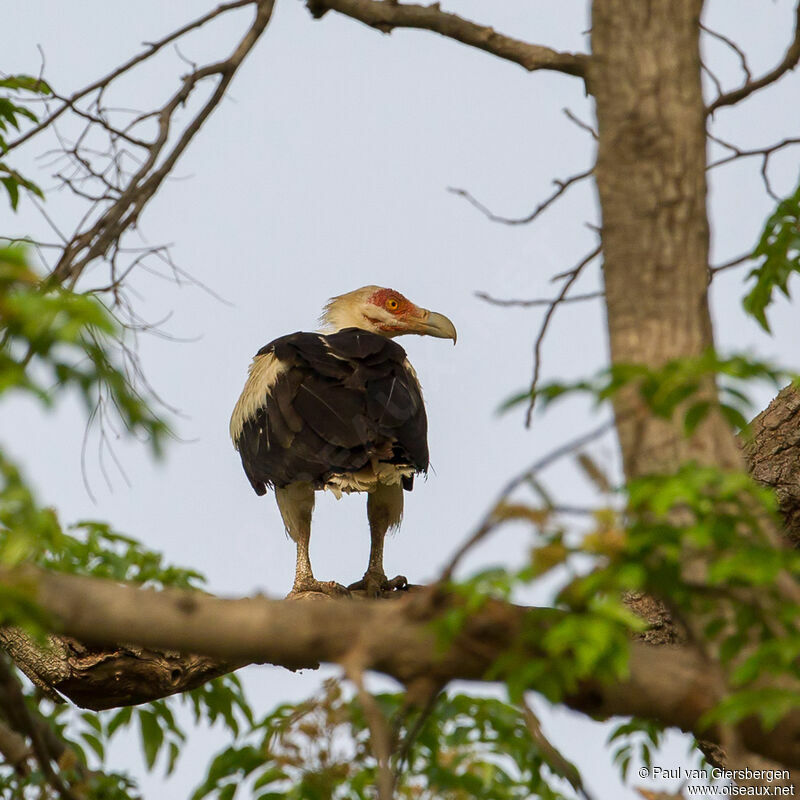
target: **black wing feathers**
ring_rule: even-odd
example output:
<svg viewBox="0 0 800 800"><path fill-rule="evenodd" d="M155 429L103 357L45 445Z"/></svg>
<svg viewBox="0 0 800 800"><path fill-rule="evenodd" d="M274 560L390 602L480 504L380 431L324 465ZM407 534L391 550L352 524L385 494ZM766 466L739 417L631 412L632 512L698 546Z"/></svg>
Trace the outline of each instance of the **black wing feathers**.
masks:
<svg viewBox="0 0 800 800"><path fill-rule="evenodd" d="M264 405L245 423L237 443L247 477L258 494L264 494L268 485L285 486L295 481L310 481L319 487L334 474L355 471L367 466L373 458L426 472L428 465L427 422L423 401L416 379L405 365L406 355L401 346L379 335L352 328L328 335L297 333L277 339L261 349L258 355L271 354L286 366L264 399ZM410 489L410 479L402 483Z"/></svg>

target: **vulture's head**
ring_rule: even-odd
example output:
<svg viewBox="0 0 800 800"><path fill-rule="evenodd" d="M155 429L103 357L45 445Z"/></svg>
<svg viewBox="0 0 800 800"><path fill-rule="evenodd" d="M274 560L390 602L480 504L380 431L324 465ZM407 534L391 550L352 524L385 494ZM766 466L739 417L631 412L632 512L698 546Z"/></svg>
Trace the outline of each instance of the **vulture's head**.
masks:
<svg viewBox="0 0 800 800"><path fill-rule="evenodd" d="M352 327L369 331L389 338L405 334L427 335L442 338L452 339L455 345L457 334L454 325L446 316L417 306L395 290L376 286L367 286L345 294L331 298L325 307L321 320L327 330L336 331Z"/></svg>

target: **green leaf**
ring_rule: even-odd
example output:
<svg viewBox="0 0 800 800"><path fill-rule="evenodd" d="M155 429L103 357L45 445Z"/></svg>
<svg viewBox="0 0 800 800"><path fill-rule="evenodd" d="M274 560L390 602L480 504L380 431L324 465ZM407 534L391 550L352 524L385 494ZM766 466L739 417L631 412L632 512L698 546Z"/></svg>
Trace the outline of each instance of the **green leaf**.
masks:
<svg viewBox="0 0 800 800"><path fill-rule="evenodd" d="M700 401L691 405L684 416L684 430L687 436L691 436L694 432L699 424L705 419L709 412L711 405L709 401Z"/></svg>
<svg viewBox="0 0 800 800"><path fill-rule="evenodd" d="M776 289L789 298L789 278L800 270L800 184L795 192L780 202L776 210L768 220L752 256L762 260L759 266L750 272L747 278L755 278L755 283L743 300L743 306L746 312L755 318L765 331L771 332L766 312L773 299Z"/></svg>
<svg viewBox="0 0 800 800"><path fill-rule="evenodd" d="M9 200L13 211L16 211L18 206L19 198L19 182L12 178L8 177L0 178L9 196Z"/></svg>
<svg viewBox="0 0 800 800"><path fill-rule="evenodd" d="M164 735L157 718L153 712L142 708L138 713L140 726L141 740L146 763L148 770L152 770L164 739Z"/></svg>
<svg viewBox="0 0 800 800"><path fill-rule="evenodd" d="M0 80L0 87L18 91L26 91L39 94L52 94L52 90L47 82L42 79L26 75L15 75Z"/></svg>
<svg viewBox="0 0 800 800"><path fill-rule="evenodd" d="M94 735L84 731L81 733L81 737L92 749L100 760L102 762L105 758L105 750L103 745L99 738Z"/></svg>

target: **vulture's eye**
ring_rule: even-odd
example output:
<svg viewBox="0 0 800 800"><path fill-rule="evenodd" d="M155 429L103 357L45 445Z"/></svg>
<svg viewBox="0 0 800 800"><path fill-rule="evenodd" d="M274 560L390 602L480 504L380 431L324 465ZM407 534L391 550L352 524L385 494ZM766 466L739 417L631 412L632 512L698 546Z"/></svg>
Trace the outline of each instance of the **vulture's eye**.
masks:
<svg viewBox="0 0 800 800"><path fill-rule="evenodd" d="M387 310L392 311L396 311L399 307L399 302L396 298L390 297L385 302L385 306Z"/></svg>

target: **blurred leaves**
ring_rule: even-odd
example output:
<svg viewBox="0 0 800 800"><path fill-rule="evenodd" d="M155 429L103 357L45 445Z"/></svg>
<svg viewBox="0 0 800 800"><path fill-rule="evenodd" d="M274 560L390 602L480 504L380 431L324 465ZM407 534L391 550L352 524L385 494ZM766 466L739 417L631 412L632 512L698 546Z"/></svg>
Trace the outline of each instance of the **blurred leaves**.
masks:
<svg viewBox="0 0 800 800"><path fill-rule="evenodd" d="M523 800L534 796L554 800L562 797L546 759L531 738L520 709L499 700L454 693L440 696L428 715L420 719L419 712L406 713L402 694L379 694L375 698L384 715L391 720L400 738L398 751L405 751L405 758L395 757L396 797L418 800L472 800L478 796L490 800ZM334 800L341 799L372 800L377 767L369 743L369 729L361 707L336 680L327 680L320 694L297 705L281 705L259 722L242 742L223 751L212 761L206 779L193 795L192 800L212 797L221 800L249 796L261 800ZM417 731L413 739L406 739L413 728Z"/></svg>
<svg viewBox="0 0 800 800"><path fill-rule="evenodd" d="M788 285L791 276L800 271L800 184L795 192L780 202L776 210L767 221L764 230L752 256L762 259L761 263L749 273L748 278L756 279L754 284L743 300L743 306L746 312L755 318L764 330L771 332L766 312L773 299L774 291L778 290L786 297L790 297Z"/></svg>
<svg viewBox="0 0 800 800"><path fill-rule="evenodd" d="M734 429L747 429L747 418L753 413L753 404L747 392L748 384L755 381L765 382L776 388L796 376L792 373L769 362L742 353L724 357L710 350L700 356L672 360L657 368L642 364L613 364L591 379L568 383L554 382L540 386L535 392L540 408L544 409L553 402L577 394L590 395L598 405L610 400L626 387L634 387L648 410L661 419L671 419L677 411L681 413L686 434L690 436L713 410L717 409ZM530 399L530 392L526 391L513 396L501 406L501 411L506 411ZM713 402L709 399L712 382L716 383L718 399Z"/></svg>
<svg viewBox="0 0 800 800"><path fill-rule="evenodd" d="M0 395L11 390L28 392L50 407L66 388L76 390L82 398L90 417L100 405L113 409L127 431L145 437L158 455L169 432L166 423L151 411L146 401L132 385L124 370L114 357L114 337L121 333L111 314L95 297L69 291L40 280L30 265L24 247L0 248Z"/></svg>
<svg viewBox="0 0 800 800"><path fill-rule="evenodd" d="M7 90L0 94L0 157L8 152L8 135L13 132L19 132L24 121L38 123L38 116L25 105L20 104L26 96L45 96L52 93L48 84L43 80L25 75L16 75L0 79L0 89ZM20 197L20 188L44 199L44 195L41 189L34 183L23 176L4 161L0 161L0 181L6 190L11 207L16 212Z"/></svg>

